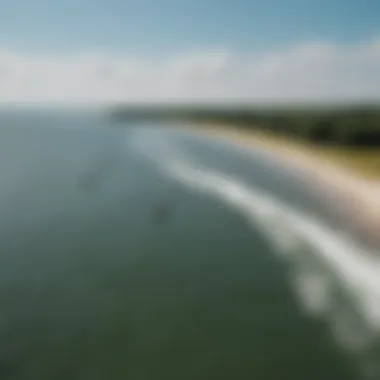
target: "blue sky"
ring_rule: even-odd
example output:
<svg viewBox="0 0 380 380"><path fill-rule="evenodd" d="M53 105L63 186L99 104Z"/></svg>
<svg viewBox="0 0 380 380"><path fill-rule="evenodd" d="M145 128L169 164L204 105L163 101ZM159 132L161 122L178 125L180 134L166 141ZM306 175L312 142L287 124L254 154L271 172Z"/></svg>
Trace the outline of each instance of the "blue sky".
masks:
<svg viewBox="0 0 380 380"><path fill-rule="evenodd" d="M320 41L346 44L362 41L380 34L380 0L320 0L316 1L300 0L107 0L0 0L0 45L26 50L43 51L63 51L87 49L98 49L116 52L121 51L134 54L153 55L189 49L195 46L222 46L239 51L261 51L266 49L292 45L305 41Z"/></svg>
<svg viewBox="0 0 380 380"><path fill-rule="evenodd" d="M380 0L161 0L0 0L0 103L109 103L125 101L260 101L349 101L361 100L380 101Z"/></svg>

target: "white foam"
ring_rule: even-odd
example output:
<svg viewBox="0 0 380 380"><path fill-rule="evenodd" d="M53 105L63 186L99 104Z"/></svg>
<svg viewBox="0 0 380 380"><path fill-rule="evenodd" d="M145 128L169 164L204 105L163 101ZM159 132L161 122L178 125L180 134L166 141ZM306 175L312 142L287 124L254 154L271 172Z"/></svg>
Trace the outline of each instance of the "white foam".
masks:
<svg viewBox="0 0 380 380"><path fill-rule="evenodd" d="M366 251L347 236L340 235L331 229L324 223L263 194L235 178L227 177L223 174L202 168L198 169L177 161L165 164L165 171L180 182L189 186L216 196L220 199L259 224L280 248L287 251L294 248L297 243L307 241L345 284L350 292L356 295L356 302L360 304L366 318L373 328L380 330L380 260L376 259L375 253Z"/></svg>
<svg viewBox="0 0 380 380"><path fill-rule="evenodd" d="M315 316L322 316L329 321L336 336L340 343L351 349L363 350L380 338L380 260L377 253L365 248L348 236L334 230L314 216L304 213L249 185L239 178L221 173L196 163L195 159L185 155L172 143L155 138L154 149L150 145L146 152L166 175L184 185L217 198L243 215L256 226L260 227L283 256L299 266L292 279L297 295L305 310ZM302 256L308 254L305 249L311 250L324 268L337 278L350 296L352 303L364 324L353 330L349 315L331 307L330 280L322 271L304 265Z"/></svg>

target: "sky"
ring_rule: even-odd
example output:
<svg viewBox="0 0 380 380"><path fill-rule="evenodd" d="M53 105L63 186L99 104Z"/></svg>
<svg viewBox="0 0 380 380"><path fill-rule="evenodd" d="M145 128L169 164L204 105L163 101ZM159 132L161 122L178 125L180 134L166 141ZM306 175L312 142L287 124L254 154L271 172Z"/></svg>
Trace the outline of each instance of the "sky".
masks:
<svg viewBox="0 0 380 380"><path fill-rule="evenodd" d="M380 100L380 4L378 0L174 0L0 0L0 102L10 104L50 104L54 103L95 104L156 101L193 102L225 101L230 102L325 101Z"/></svg>

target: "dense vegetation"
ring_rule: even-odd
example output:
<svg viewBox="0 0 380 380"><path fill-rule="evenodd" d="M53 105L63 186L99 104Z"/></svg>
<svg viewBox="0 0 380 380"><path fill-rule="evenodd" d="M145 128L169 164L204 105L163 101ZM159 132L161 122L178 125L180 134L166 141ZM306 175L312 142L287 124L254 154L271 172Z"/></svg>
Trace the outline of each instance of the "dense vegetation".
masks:
<svg viewBox="0 0 380 380"><path fill-rule="evenodd" d="M267 131L278 134L286 135L318 144L325 144L356 147L380 147L380 107L372 106L350 106L352 107L320 108L258 108L196 107L120 107L113 110L110 115L116 120L122 121L129 120L138 120L145 121L149 120L207 122L222 124L230 124L238 128Z"/></svg>

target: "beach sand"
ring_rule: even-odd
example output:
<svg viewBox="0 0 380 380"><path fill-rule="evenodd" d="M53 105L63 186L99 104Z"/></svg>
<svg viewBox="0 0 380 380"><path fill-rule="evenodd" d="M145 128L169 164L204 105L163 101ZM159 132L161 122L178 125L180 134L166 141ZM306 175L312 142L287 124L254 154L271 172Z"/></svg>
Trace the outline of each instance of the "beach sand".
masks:
<svg viewBox="0 0 380 380"><path fill-rule="evenodd" d="M324 198L327 203L331 205L345 222L348 230L361 240L380 251L380 179L369 179L364 175L360 175L360 172L329 158L320 154L299 143L268 137L264 134L226 126L210 125L196 125L189 128L198 133L220 138L228 141L241 144L246 147L263 149L271 155L281 165L291 166L301 174L315 191Z"/></svg>

